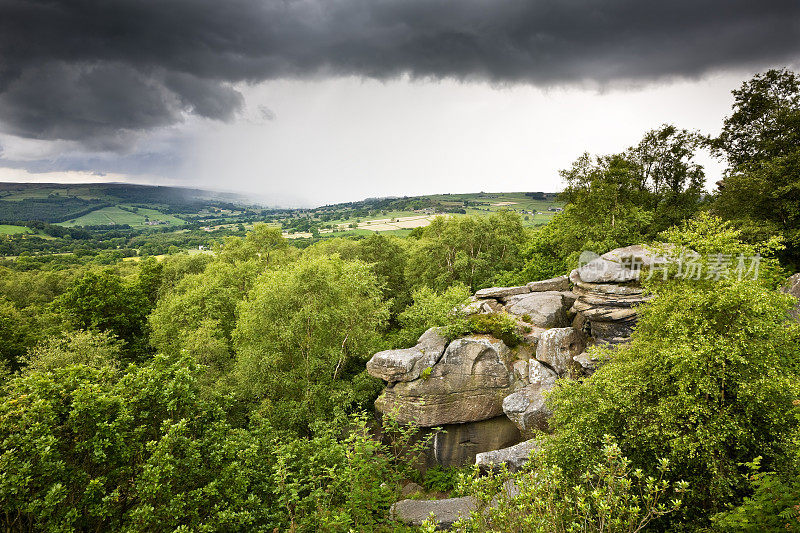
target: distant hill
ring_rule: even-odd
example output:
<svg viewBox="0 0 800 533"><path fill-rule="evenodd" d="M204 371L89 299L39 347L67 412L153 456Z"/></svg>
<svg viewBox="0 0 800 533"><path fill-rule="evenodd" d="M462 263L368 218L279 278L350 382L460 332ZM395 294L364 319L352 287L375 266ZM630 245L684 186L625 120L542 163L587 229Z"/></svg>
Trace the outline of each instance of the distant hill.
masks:
<svg viewBox="0 0 800 533"><path fill-rule="evenodd" d="M296 238L317 237L332 234L366 235L376 231L405 235L415 228L426 226L437 214L485 216L502 209L519 213L526 225L535 226L547 223L561 208L555 193L535 192L441 194L409 197L370 198L358 201L297 209L266 207L243 195L188 188L111 183L79 184L0 183L0 224L8 226L3 234L20 233L24 227L34 228L32 222L98 231L114 229L145 230L151 227L160 231L185 228L209 232L242 224L248 227L259 221L281 226L287 236Z"/></svg>
<svg viewBox="0 0 800 533"><path fill-rule="evenodd" d="M241 195L197 189L113 183L85 184L0 183L0 221L10 222L19 221L41 221L53 224L63 223L67 225L100 225L132 223L142 225L152 222L182 223L172 215L200 213L204 210L223 209L240 211L253 203Z"/></svg>

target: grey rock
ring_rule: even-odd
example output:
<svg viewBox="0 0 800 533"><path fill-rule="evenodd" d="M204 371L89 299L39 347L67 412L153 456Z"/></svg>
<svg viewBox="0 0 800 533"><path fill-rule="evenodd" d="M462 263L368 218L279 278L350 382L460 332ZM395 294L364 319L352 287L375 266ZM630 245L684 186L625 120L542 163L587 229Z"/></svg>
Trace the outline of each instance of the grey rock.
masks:
<svg viewBox="0 0 800 533"><path fill-rule="evenodd" d="M606 260L601 257L589 262L578 269L578 274L581 280L592 283L627 282L639 279L640 272L626 267L619 263Z"/></svg>
<svg viewBox="0 0 800 533"><path fill-rule="evenodd" d="M535 440L531 439L517 444L513 446L505 448L477 454L475 462L483 473L498 469L504 464L510 472L515 472L519 470L528 462L531 451L538 449Z"/></svg>
<svg viewBox="0 0 800 533"><path fill-rule="evenodd" d="M505 416L501 415L492 419L462 424L451 424L442 426L441 430L434 433L425 452L425 467L441 466L450 467L474 464L476 455L483 452L507 447L522 441L522 436L517 426ZM429 435L431 430L423 430L422 436Z"/></svg>
<svg viewBox="0 0 800 533"><path fill-rule="evenodd" d="M631 320L615 322L611 321L590 321L590 336L597 342L601 344L616 345L623 344L628 342L635 326L635 315Z"/></svg>
<svg viewBox="0 0 800 533"><path fill-rule="evenodd" d="M572 306L572 311L576 313L582 313L587 320L591 321L620 322L635 319L637 315L636 309L628 305L617 306L609 305L599 305L587 303L582 297Z"/></svg>
<svg viewBox="0 0 800 533"><path fill-rule="evenodd" d="M610 251L602 255L601 258L611 261L623 264L629 262L642 265L644 267L650 267L665 259L646 247L641 245L633 245L628 247L618 248Z"/></svg>
<svg viewBox="0 0 800 533"><path fill-rule="evenodd" d="M570 281L574 284L573 292L580 294L582 288L584 292L593 292L602 295L611 295L615 294L622 295L642 295L643 289L638 285L629 283L625 284L607 283L589 283L581 280L577 269L570 272Z"/></svg>
<svg viewBox="0 0 800 533"><path fill-rule="evenodd" d="M476 507L475 500L469 496L436 500L416 500L408 499L399 501L392 505L390 512L393 519L414 526L421 526L433 514L437 524L437 529L448 529L461 517L467 518Z"/></svg>
<svg viewBox="0 0 800 533"><path fill-rule="evenodd" d="M514 381L511 352L502 341L486 335L476 335L458 339L450 343L428 376L409 381L392 383L374 403L381 413L393 413L401 424L414 423L425 428L447 424L472 422L489 419L502 414L502 399L513 389Z"/></svg>
<svg viewBox="0 0 800 533"><path fill-rule="evenodd" d="M533 383L538 381L558 377L555 371L541 362L535 359L531 359L528 363L528 383Z"/></svg>
<svg viewBox="0 0 800 533"><path fill-rule="evenodd" d="M503 402L503 409L506 415L519 429L523 436L530 436L534 430L548 431L547 421L552 414L551 410L547 407L544 394L555 386L556 376L546 376L535 380L518 391L507 396Z"/></svg>
<svg viewBox="0 0 800 533"><path fill-rule="evenodd" d="M530 289L526 286L519 286L515 287L496 287L481 289L475 293L475 297L479 299L486 298L495 298L493 299L505 298L516 295L530 292Z"/></svg>
<svg viewBox="0 0 800 533"><path fill-rule="evenodd" d="M781 290L785 293L793 296L799 300L794 307L790 314L796 320L800 321L800 272L790 277L787 282Z"/></svg>
<svg viewBox="0 0 800 533"><path fill-rule="evenodd" d="M582 266L578 270L578 276L583 282L594 283L621 283L639 280L640 275L643 268L652 266L663 259L640 245L635 245L610 251Z"/></svg>
<svg viewBox="0 0 800 533"><path fill-rule="evenodd" d="M470 302L461 310L462 314L469 316L469 315L480 314L482 313L487 314L493 312L493 306L489 303L491 302L496 305L496 301L489 299L475 299Z"/></svg>
<svg viewBox="0 0 800 533"><path fill-rule="evenodd" d="M515 374L517 380L521 382L525 382L528 380L529 372L529 360L518 360L513 362L513 370Z"/></svg>
<svg viewBox="0 0 800 533"><path fill-rule="evenodd" d="M560 291L560 294L563 295L565 308L569 309L574 303L578 299L578 294L572 291Z"/></svg>
<svg viewBox="0 0 800 533"><path fill-rule="evenodd" d="M539 292L511 297L506 302L506 311L517 316L529 315L531 319L531 324L540 328L563 327L569 323L567 315L568 306L563 294L559 292L552 291L548 292Z"/></svg>
<svg viewBox="0 0 800 533"><path fill-rule="evenodd" d="M420 337L416 346L411 348L384 351L376 353L367 363L366 368L370 375L388 382L400 382L417 380L426 368L431 367L441 358L447 345L447 339L439 333L438 328L431 328Z"/></svg>
<svg viewBox="0 0 800 533"><path fill-rule="evenodd" d="M590 375L595 372L600 361L586 352L583 352L573 357L574 361L579 364L584 375Z"/></svg>
<svg viewBox="0 0 800 533"><path fill-rule="evenodd" d="M536 354L536 359L548 365L560 376L570 375L577 368L573 358L585 349L585 340L581 332L571 327L565 328L554 328L546 331L541 335Z"/></svg>
<svg viewBox="0 0 800 533"><path fill-rule="evenodd" d="M566 275L545 280L531 282L527 284L527 286L531 292L565 291L569 290L569 280Z"/></svg>

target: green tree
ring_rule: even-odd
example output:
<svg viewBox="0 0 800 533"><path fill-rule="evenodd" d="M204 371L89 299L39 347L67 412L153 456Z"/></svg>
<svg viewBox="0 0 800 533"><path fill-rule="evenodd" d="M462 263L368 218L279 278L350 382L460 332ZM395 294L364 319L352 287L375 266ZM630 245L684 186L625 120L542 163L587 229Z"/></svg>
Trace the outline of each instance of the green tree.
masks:
<svg viewBox="0 0 800 533"><path fill-rule="evenodd" d="M699 209L704 177L703 168L694 160L703 141L698 134L669 125L665 125L646 133L638 144L621 153L594 157L584 153L567 169L560 171L566 186L560 197L567 203L563 213L556 215L548 225L535 231L523 251L524 267L506 279L506 283L521 283L567 273L574 267L581 252L587 250L602 254L614 248L637 244L654 238L658 233L691 216Z"/></svg>
<svg viewBox="0 0 800 533"><path fill-rule="evenodd" d="M315 420L330 420L330 416L341 415L355 407L366 408L377 392L375 383L363 375L366 359L380 346L380 334L389 315L373 273L368 265L359 261L345 261L337 256L303 258L286 267L263 273L238 309L239 317L232 337L236 351L235 373L240 394L252 401L261 401L265 412L275 424L305 432Z"/></svg>
<svg viewBox="0 0 800 533"><path fill-rule="evenodd" d="M770 235L781 234L787 246L782 255L783 259L797 266L800 262L800 79L797 74L785 69L772 69L747 81L738 89L733 91L734 98L733 113L725 119L722 131L712 142L718 153L726 158L730 166L718 187L714 209L724 217L737 221L753 243Z"/></svg>
<svg viewBox="0 0 800 533"><path fill-rule="evenodd" d="M467 303L471 293L467 287L458 284L448 288L440 294L427 287L423 286L413 292L413 302L399 315L398 320L402 327L394 344L399 347L405 347L414 345L419 337L428 329L434 327L443 327L454 337L469 330L466 321L459 309Z"/></svg>
<svg viewBox="0 0 800 533"><path fill-rule="evenodd" d="M441 292L454 283L464 284L473 291L491 285L496 277L520 267L522 263L520 253L526 238L526 231L518 214L510 211L501 211L486 217L437 217L422 233L422 238L416 242L410 253L406 274L410 287L424 285Z"/></svg>
<svg viewBox="0 0 800 533"><path fill-rule="evenodd" d="M63 309L76 327L84 329L94 329L110 332L126 342L128 354L140 357L146 350L146 318L151 306L139 283L127 283L117 274L108 269L98 273L90 272L74 282L67 292L61 296L56 306Z"/></svg>
<svg viewBox="0 0 800 533"><path fill-rule="evenodd" d="M192 361L186 358L173 362L159 356L149 365L122 373L109 366L94 367L77 364L27 372L7 382L0 400L0 504L3 527L10 530L81 531L120 530L134 531L174 530L180 526L192 530L246 529L271 531L269 514L272 490L264 458L269 456L260 449L258 441L226 424L223 411L199 400Z"/></svg>
<svg viewBox="0 0 800 533"><path fill-rule="evenodd" d="M640 318L630 344L597 355L609 361L585 382L564 382L550 397L555 416L549 421L554 433L546 448L551 460L575 477L585 468L588 450L599 450L605 434L613 435L634 465L651 474L659 457L669 458L674 480L683 479L690 483L685 516L694 527L707 526L710 515L737 501L748 490L738 466L761 455L768 468L786 461L786 443L796 425L792 403L800 394L800 351L800 326L787 320L792 299L774 290L774 267L767 262L762 271L763 280L729 278L719 279L651 281L655 298L640 310ZM663 236L675 246L688 245L705 256L710 252L754 254L759 250L738 241L740 234L718 219L703 217Z"/></svg>
<svg viewBox="0 0 800 533"><path fill-rule="evenodd" d="M122 359L122 343L108 332L84 331L74 331L51 337L31 349L24 359L26 372L39 371L49 371L74 365L85 365L95 368L101 368L106 366L117 367Z"/></svg>
<svg viewBox="0 0 800 533"><path fill-rule="evenodd" d="M16 370L19 366L20 359L24 355L29 343L28 324L22 314L13 303L0 296L0 364L6 365L9 370Z"/></svg>
<svg viewBox="0 0 800 533"><path fill-rule="evenodd" d="M195 358L197 362L207 366L213 378L231 369L232 361L231 335L236 323L236 307L244 297L251 283L248 265L235 265L217 260L208 266L202 273L184 275L171 291L163 295L148 319L151 331L150 342L160 352L175 355L184 350Z"/></svg>

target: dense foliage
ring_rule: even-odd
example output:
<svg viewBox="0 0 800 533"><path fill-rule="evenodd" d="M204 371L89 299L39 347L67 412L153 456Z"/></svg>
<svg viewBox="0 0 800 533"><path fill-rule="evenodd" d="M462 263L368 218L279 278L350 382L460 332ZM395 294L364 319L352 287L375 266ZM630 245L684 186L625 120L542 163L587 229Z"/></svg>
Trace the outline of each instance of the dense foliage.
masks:
<svg viewBox="0 0 800 533"><path fill-rule="evenodd" d="M200 230L198 204L167 194L161 207L186 218L185 233L104 227L69 230L39 222L23 222L31 231L0 240L1 252L58 251L64 255L22 255L0 263L0 523L10 531L397 531L388 509L399 498L403 481L416 480L429 490L456 491L476 497L478 508L461 530L470 531L800 531L800 325L787 319L792 299L776 290L798 263L798 77L786 70L760 74L734 92L734 111L714 140L667 124L646 134L638 144L614 155L584 155L563 172L565 209L544 227L531 227L519 213L499 210L483 216L443 216L406 236L320 237L319 230L348 216L370 216L397 208L450 210L487 209L468 200L379 199L294 213L239 211L237 221L272 223ZM521 340L518 324L498 312L465 318L458 310L478 288L542 279L570 272L583 250L599 253L630 244L648 244L667 254L698 254L698 262L742 256L760 257L760 269L744 278L654 276L645 287L653 298L639 309L640 319L630 343L615 349L591 348L604 364L589 378L561 381L550 397L552 433L537 436L538 452L522 472L483 475L433 468L425 477L411 470L425 439L387 419L379 421L369 413L383 383L365 374L365 361L378 350L411 346L428 327L439 327L450 338L473 332L490 334L513 346ZM697 161L698 150L711 147L730 163L715 194L703 193L704 171ZM232 203L202 204L207 219L230 223ZM290 230L308 229L313 237L287 242L276 223ZM135 202L135 189L113 193ZM185 254L177 247L210 247Z"/></svg>

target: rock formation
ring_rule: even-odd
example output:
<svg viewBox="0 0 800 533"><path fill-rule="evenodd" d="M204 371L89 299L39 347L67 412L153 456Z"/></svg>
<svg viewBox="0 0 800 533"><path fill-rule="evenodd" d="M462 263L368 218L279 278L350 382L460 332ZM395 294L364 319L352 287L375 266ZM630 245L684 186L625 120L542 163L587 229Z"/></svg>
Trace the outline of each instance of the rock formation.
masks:
<svg viewBox="0 0 800 533"><path fill-rule="evenodd" d="M596 344L618 345L627 341L636 322L638 305L648 301L639 282L642 268L654 267L660 259L639 245L615 250L595 258L565 276L514 287L495 287L480 290L461 312L466 315L505 313L517 322L522 343L512 348L490 335L471 335L449 341L436 328L425 332L413 348L378 352L367 364L368 373L389 383L375 405L381 413L393 413L399 422L428 428L442 427L432 438L423 464L453 466L476 462L484 472L503 465L515 472L527 461L537 442L531 439L537 432L548 431L548 420L551 415L545 396L561 379L592 375L600 362L587 347ZM403 500L394 505L392 511L396 518L408 524L419 525L433 512L442 528L448 527L460 516L466 516L475 507L471 498L451 498L443 500ZM800 275L792 277L785 291L800 297Z"/></svg>
<svg viewBox="0 0 800 533"><path fill-rule="evenodd" d="M417 345L412 348L395 350L389 350L376 353L367 363L367 371L373 376L388 382L411 381L418 379L425 368L432 367L440 359L447 345L447 339L439 333L438 328L432 328L425 332L419 339Z"/></svg>
<svg viewBox="0 0 800 533"><path fill-rule="evenodd" d="M486 420L503 414L502 407L503 398L513 391L514 375L511 371L513 357L508 347L501 341L485 335L474 335L454 340L448 345L440 359L430 367L430 371L413 379L407 380L402 376L388 386L376 402L377 409L384 413L393 413L400 423L412 423L424 427L429 427ZM368 370L378 365L368 365Z"/></svg>
<svg viewBox="0 0 800 533"><path fill-rule="evenodd" d="M641 246L633 246L613 250L591 261L570 273L569 278L573 285L573 292L578 296L571 310L579 316L579 323L595 341L613 345L623 343L628 340L636 322L636 306L647 300L639 282L642 269L655 267L661 259Z"/></svg>
<svg viewBox="0 0 800 533"><path fill-rule="evenodd" d="M392 518L413 526L419 527L432 515L437 524L437 529L448 529L460 518L467 518L476 507L475 500L471 497L465 497L436 500L424 500L406 499L393 504L391 511Z"/></svg>
<svg viewBox="0 0 800 533"><path fill-rule="evenodd" d="M501 340L488 335L471 335L448 341L437 328L426 331L414 347L378 352L366 365L370 374L388 383L375 405L379 412L392 415L401 423L445 430L433 435L425 463L452 466L471 463L481 454L512 446L540 431L548 431L547 421L551 413L546 402L546 394L557 385L558 379L590 375L599 363L585 348L596 343L618 344L627 340L636 321L636 306L647 300L638 281L641 268L656 265L657 258L641 247L629 247L612 251L596 258L565 276L514 287L495 287L480 290L462 311L465 315L503 313L516 320L522 343L511 348Z"/></svg>

